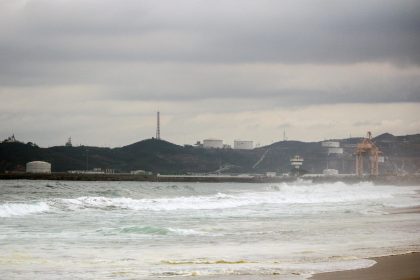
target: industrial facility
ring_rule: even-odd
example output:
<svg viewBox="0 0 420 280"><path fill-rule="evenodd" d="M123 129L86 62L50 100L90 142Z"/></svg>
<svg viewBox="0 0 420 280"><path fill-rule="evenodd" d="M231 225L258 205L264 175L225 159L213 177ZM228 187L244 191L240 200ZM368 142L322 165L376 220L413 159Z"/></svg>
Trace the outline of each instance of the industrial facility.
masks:
<svg viewBox="0 0 420 280"><path fill-rule="evenodd" d="M343 154L343 148L340 147L340 143L337 141L324 141L326 142L322 142L322 147L328 148L327 149L328 154Z"/></svg>
<svg viewBox="0 0 420 280"><path fill-rule="evenodd" d="M14 134L13 135L9 137L2 141L2 143L14 143L18 142L15 137Z"/></svg>
<svg viewBox="0 0 420 280"><path fill-rule="evenodd" d="M288 141L284 129L283 134L283 141L262 147L257 144L255 149L253 140L234 139L233 145L223 143L227 141L219 138L207 138L192 145L185 145L186 150L181 150L173 145L172 149L177 152L166 153L167 158L176 155L172 169L179 173L178 162L186 162L181 171L200 171L211 168L219 173L244 174L248 172L266 172L265 177L276 177L276 171L280 174L290 174L300 176L307 173L311 175L336 177L351 176L376 176L396 173L401 174L407 174L407 166L411 166L409 172L420 173L417 158L407 160L407 141L411 145L417 145L417 135L402 136L394 136L388 133L373 138L370 131L365 138L356 137L338 140L334 139L326 140L317 144L294 141ZM95 168L89 171L89 159L88 148L85 146L86 162L86 168L82 170L66 170L59 161L54 161L54 170L58 172L66 171L70 173L83 174L114 174L113 166L121 166L120 158L114 159L115 152L101 151L101 156L95 155L95 161L108 168L104 169ZM151 156L161 157L162 147L173 144L158 142L154 140L161 140L161 114L157 110L155 119L156 129L155 138L152 137L153 144ZM72 138L70 136L64 146L68 148L61 151L65 157L72 159L72 165L79 169L81 164L80 156L83 152L79 146L73 149ZM43 161L33 161L26 164L26 173L51 173L51 164ZM146 171L135 169L150 165L143 159L136 159L140 164L132 164L131 156L126 167L117 169L117 172L129 172L134 175L144 174L149 175ZM10 145L6 148L24 149L18 145L25 145L25 151L28 147L37 148L33 142L23 143L19 141L12 135L0 143ZM21 162L17 161L2 168L7 171L24 173L25 169L25 161L33 159L32 155ZM190 157L194 157L196 162L202 162L199 168L188 164ZM149 149L152 145L144 145L139 143L135 145L137 149ZM121 158L131 154L134 145L129 145L128 152L123 152ZM157 173L161 167L157 163L154 168L149 167L152 171ZM51 158L50 154L39 157L42 158ZM387 153L386 162L382 153ZM102 158L102 154L107 154L107 158ZM302 169L305 157L305 170ZM208 149L208 151L200 151L200 149ZM237 151L227 151L232 148ZM126 149L122 147L118 152Z"/></svg>
<svg viewBox="0 0 420 280"><path fill-rule="evenodd" d="M26 172L29 173L51 173L51 164L47 162L41 161L31 161L33 162L28 162L26 165Z"/></svg>
<svg viewBox="0 0 420 280"><path fill-rule="evenodd" d="M361 176L364 174L364 158L367 157L368 159L370 171L370 175L377 176L379 175L379 162L384 162L384 157L383 159L382 153L373 141L371 132L369 131L366 138L365 138L357 145L356 154L356 160L355 165L356 171L356 175Z"/></svg>
<svg viewBox="0 0 420 280"><path fill-rule="evenodd" d="M160 132L160 113L158 110L157 115L156 131L156 139L159 140L161 139Z"/></svg>
<svg viewBox="0 0 420 280"><path fill-rule="evenodd" d="M223 142L223 140L215 139L204 139L203 142L203 148L215 148L222 149L224 147Z"/></svg>
<svg viewBox="0 0 420 280"><path fill-rule="evenodd" d="M344 150L341 146L340 148L340 142L336 141L325 141L321 143L321 146L326 149L326 167L323 171L323 174L327 176L335 176L339 174L339 170L342 163L343 158Z"/></svg>
<svg viewBox="0 0 420 280"><path fill-rule="evenodd" d="M66 147L72 147L73 145L72 144L72 140L70 136L65 144Z"/></svg>
<svg viewBox="0 0 420 280"><path fill-rule="evenodd" d="M292 166L295 170L299 170L300 168L303 164L304 160L301 156L297 155L296 155L290 159L290 162Z"/></svg>
<svg viewBox="0 0 420 280"><path fill-rule="evenodd" d="M245 140L234 140L234 149L238 149L249 150L253 149L253 141Z"/></svg>
<svg viewBox="0 0 420 280"><path fill-rule="evenodd" d="M223 143L223 140L210 138L208 139L204 139L203 142L197 141L196 145L194 146L200 148L213 149L231 149L232 147L231 145ZM254 148L253 145L253 141L245 140L234 140L234 143L233 148L237 150L251 150Z"/></svg>

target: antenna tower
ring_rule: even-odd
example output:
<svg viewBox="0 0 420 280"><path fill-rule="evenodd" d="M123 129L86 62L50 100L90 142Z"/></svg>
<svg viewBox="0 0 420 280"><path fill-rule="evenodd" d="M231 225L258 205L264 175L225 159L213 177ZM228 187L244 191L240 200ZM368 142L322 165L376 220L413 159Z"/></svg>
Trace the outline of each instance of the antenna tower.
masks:
<svg viewBox="0 0 420 280"><path fill-rule="evenodd" d="M160 113L158 110L157 115L157 122L156 135L156 139L159 140L160 140Z"/></svg>

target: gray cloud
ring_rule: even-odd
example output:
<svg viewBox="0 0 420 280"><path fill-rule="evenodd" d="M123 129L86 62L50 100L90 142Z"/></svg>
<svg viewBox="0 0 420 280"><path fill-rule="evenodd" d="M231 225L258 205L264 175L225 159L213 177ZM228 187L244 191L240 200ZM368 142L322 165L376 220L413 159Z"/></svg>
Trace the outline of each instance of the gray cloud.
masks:
<svg viewBox="0 0 420 280"><path fill-rule="evenodd" d="M10 67L0 78L0 82L3 88L0 92L15 91L20 92L37 88L71 87L77 86L79 92L83 90L88 97L93 86L101 93L96 97L105 100L164 101L183 102L191 100L230 99L268 100L268 106L278 106L345 103L408 102L420 102L420 68L400 68L381 64L369 65L339 65L326 66L259 64L192 64L172 63L168 64L156 63L116 63L110 64L105 62L35 63L27 63L26 68Z"/></svg>
<svg viewBox="0 0 420 280"><path fill-rule="evenodd" d="M381 124L381 122L364 121L358 121L360 122L356 122L355 121L354 126L359 127L371 127L380 126Z"/></svg>
<svg viewBox="0 0 420 280"><path fill-rule="evenodd" d="M307 139L319 137L317 129L325 129L332 125L327 115L323 121L304 121L324 112L322 106L342 105L344 118L340 118L341 127L335 129L345 133L371 125L385 129L400 129L401 123L410 122L410 126L405 126L406 132L418 129L412 115L420 100L420 2L414 0L392 1L320 1L232 0L128 1L94 0L90 1L16 0L0 1L0 100L0 130L8 134L15 131L28 135L36 135L48 144L56 140L45 136L55 134L63 140L69 131L77 138L100 143L110 129L119 133L119 137L134 140L147 135L153 135L154 111L159 107L171 116L169 134L178 142L187 134L199 137L229 135L235 133L249 139L266 135L272 139L282 136L284 126ZM366 121L361 116L356 120L351 120L358 108L366 104L379 108L378 116L389 117L384 111L395 105L402 116L396 115L384 122L380 119ZM294 118L271 124L265 124L266 111L286 111ZM298 129L314 129L306 134L299 134ZM114 137L112 144L129 142ZM245 123L234 130L235 121ZM219 115L231 121L225 124ZM266 117L276 119L274 113ZM94 134L90 124L96 127Z"/></svg>
<svg viewBox="0 0 420 280"><path fill-rule="evenodd" d="M1 39L0 58L3 62L14 63L27 60L105 60L201 62L234 62L327 63L351 63L365 61L420 64L420 3L416 1L268 1L199 1L185 0L174 3L167 1L126 1L122 3L113 1L30 1L18 8L6 8L15 4L3 0Z"/></svg>

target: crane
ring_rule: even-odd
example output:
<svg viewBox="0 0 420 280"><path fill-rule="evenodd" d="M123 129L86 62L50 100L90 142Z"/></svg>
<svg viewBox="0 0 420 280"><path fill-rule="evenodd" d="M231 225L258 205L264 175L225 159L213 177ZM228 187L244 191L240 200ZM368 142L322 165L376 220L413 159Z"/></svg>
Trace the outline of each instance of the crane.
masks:
<svg viewBox="0 0 420 280"><path fill-rule="evenodd" d="M356 152L356 175L361 176L363 175L363 159L366 155L370 157L370 174L374 176L378 176L379 172L378 166L379 156L383 153L379 149L373 142L371 131L367 132L367 137L362 140L358 145L357 143Z"/></svg>

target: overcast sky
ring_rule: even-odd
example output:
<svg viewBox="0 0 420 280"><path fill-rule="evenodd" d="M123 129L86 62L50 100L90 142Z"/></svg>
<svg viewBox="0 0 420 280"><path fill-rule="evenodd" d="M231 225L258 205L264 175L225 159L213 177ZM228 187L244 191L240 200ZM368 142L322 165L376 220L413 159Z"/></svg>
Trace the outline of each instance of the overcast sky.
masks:
<svg viewBox="0 0 420 280"><path fill-rule="evenodd" d="M191 143L208 138L220 138L230 145L235 139L252 140L262 145L282 140L284 130L288 139L310 141L363 135L370 129L375 135L386 132L398 135L420 133L420 1L399 1L265 0L152 0L148 1L0 0L0 140L14 134L21 141L32 141L42 146L62 145L70 135L75 145L121 146L155 136L157 110L161 111L161 135L163 139L179 144Z"/></svg>

